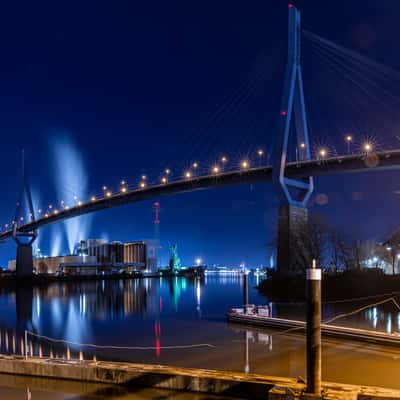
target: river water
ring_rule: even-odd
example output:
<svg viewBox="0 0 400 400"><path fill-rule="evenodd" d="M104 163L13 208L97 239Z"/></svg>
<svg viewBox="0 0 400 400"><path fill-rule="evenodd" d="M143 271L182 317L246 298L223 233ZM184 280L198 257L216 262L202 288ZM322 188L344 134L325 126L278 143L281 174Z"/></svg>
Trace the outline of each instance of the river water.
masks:
<svg viewBox="0 0 400 400"><path fill-rule="evenodd" d="M76 283L55 283L47 286L0 290L0 349L2 353L21 353L25 329L29 332L30 350L36 355L67 357L68 352L73 359L82 356L89 359L126 361L242 371L292 377L305 376L305 338L299 334L282 334L277 331L249 328L227 324L225 314L231 307L241 305L243 288L240 275L231 274L217 275L209 274L199 281L183 278L153 278L133 280L111 280ZM400 388L400 349L329 339L323 339L323 380ZM17 379L11 380L0 376L0 399L5 392L10 399L29 398L58 399L69 398L71 392L74 399L86 398L88 387L64 383L64 390L57 385L50 391L51 384L44 384L41 380ZM369 307L355 314L338 319L335 324L400 333L400 312L393 303ZM361 301L330 303L323 305L323 320L339 314L347 314L370 303L375 303L382 299L369 299ZM305 319L305 306L300 303L270 303L274 316ZM156 391L142 389L131 393L118 393L118 398L134 399L164 398ZM256 291L257 277L250 276L250 303L267 304L268 300ZM105 395L95 386L96 399L113 398L111 393ZM202 396L185 394L184 399L202 399ZM56 343L49 339L64 339L68 343ZM41 392L46 387L46 396Z"/></svg>

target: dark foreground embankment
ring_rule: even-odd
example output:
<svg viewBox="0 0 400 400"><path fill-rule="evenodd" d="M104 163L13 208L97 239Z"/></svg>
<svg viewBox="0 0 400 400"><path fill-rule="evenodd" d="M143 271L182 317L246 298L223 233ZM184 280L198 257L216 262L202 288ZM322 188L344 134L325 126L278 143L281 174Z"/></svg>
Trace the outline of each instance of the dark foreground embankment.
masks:
<svg viewBox="0 0 400 400"><path fill-rule="evenodd" d="M214 394L235 397L253 399L283 399L287 400L308 399L304 392L305 386L304 381L293 378L277 377L248 373L172 367L166 366L110 362L72 361L54 360L39 358L30 358L26 360L20 357L0 356L0 373L90 382L103 383L117 385L131 385ZM323 399L379 400L400 399L400 391L382 388L323 382Z"/></svg>

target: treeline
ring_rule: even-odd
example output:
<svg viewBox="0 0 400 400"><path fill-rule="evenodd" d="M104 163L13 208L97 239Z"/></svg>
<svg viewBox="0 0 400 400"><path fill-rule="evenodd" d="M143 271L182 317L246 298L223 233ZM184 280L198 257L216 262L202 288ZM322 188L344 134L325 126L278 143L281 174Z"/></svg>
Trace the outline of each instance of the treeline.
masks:
<svg viewBox="0 0 400 400"><path fill-rule="evenodd" d="M397 274L400 255L400 235L398 231L392 230L379 242L375 239L364 240L359 238L355 233L347 232L336 227L321 216L314 213L310 213L306 222L297 223L290 246L294 263L292 267L297 272L302 273L310 266L313 259L316 259L317 265L326 270L337 272L347 270L356 269L360 270L367 267L384 269L386 273Z"/></svg>

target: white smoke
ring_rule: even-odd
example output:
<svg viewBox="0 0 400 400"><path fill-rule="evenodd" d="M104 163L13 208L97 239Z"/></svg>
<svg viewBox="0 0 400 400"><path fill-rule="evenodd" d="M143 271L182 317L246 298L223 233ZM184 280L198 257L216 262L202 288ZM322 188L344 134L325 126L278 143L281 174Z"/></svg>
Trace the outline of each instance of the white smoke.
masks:
<svg viewBox="0 0 400 400"><path fill-rule="evenodd" d="M50 255L53 257L61 255L62 239L63 233L60 225L53 225L51 228L51 232Z"/></svg>
<svg viewBox="0 0 400 400"><path fill-rule="evenodd" d="M54 163L55 167L54 174L56 180L55 185L58 197L58 207L62 208L61 203L63 200L63 204L71 207L77 204L78 201L87 202L87 194L88 176L82 155L70 139L66 136L61 137L58 135L54 142L53 148L54 150ZM80 240L87 238L91 222L91 216L82 216L66 220L63 222L68 243L68 248L71 255L73 253L75 244Z"/></svg>

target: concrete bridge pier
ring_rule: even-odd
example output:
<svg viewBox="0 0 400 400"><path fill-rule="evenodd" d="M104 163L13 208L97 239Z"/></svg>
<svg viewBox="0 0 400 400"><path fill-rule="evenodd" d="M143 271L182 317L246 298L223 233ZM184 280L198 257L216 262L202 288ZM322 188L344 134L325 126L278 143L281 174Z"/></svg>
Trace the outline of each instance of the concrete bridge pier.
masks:
<svg viewBox="0 0 400 400"><path fill-rule="evenodd" d="M16 266L16 274L17 278L29 278L33 276L33 262L32 243L17 243Z"/></svg>
<svg viewBox="0 0 400 400"><path fill-rule="evenodd" d="M292 205L288 204L284 204L279 207L278 224L277 260L277 270L282 275L292 275L297 273L299 269L296 260L297 249L299 239L302 232L306 228L308 219L308 209L304 206Z"/></svg>
<svg viewBox="0 0 400 400"><path fill-rule="evenodd" d="M29 232L18 232L15 225L13 233L13 237L17 245L16 262L16 275L18 279L24 279L33 277L33 258L32 245L37 237L37 231Z"/></svg>

